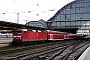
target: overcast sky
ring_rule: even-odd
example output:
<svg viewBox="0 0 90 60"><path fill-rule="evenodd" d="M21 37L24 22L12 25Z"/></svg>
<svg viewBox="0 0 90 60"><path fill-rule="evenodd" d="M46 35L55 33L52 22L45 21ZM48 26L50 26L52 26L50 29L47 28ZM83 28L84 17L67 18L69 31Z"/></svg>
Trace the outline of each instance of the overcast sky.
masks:
<svg viewBox="0 0 90 60"><path fill-rule="evenodd" d="M24 24L27 22L24 20L33 21L37 21L41 19L44 19L46 21L51 17L61 8L65 5L75 0L0 0L0 8L1 6L0 11L0 19L1 21L5 21L10 22L17 23L17 13L19 13L19 22L20 24Z"/></svg>

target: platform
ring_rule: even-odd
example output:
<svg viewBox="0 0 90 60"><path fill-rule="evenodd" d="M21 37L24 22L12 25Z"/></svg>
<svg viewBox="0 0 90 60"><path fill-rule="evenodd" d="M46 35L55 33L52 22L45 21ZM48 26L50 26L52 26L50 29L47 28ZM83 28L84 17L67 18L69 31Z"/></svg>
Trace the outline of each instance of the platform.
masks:
<svg viewBox="0 0 90 60"><path fill-rule="evenodd" d="M8 43L12 42L13 38L0 38L0 44L3 43Z"/></svg>
<svg viewBox="0 0 90 60"><path fill-rule="evenodd" d="M0 47L8 46L10 42L11 43L13 39L13 38L0 38Z"/></svg>
<svg viewBox="0 0 90 60"><path fill-rule="evenodd" d="M90 45L83 53L78 60L90 60Z"/></svg>

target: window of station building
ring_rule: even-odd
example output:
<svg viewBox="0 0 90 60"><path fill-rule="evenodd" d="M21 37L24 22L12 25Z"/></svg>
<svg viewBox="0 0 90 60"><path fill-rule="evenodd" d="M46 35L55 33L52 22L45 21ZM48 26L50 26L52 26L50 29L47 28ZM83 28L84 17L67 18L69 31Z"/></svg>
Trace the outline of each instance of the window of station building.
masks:
<svg viewBox="0 0 90 60"><path fill-rule="evenodd" d="M80 2L77 2L76 5L76 7L80 7Z"/></svg>
<svg viewBox="0 0 90 60"><path fill-rule="evenodd" d="M66 9L66 14L70 14L70 9Z"/></svg>
<svg viewBox="0 0 90 60"><path fill-rule="evenodd" d="M61 11L60 14L63 14L63 11Z"/></svg>
<svg viewBox="0 0 90 60"><path fill-rule="evenodd" d="M71 20L77 20L75 18L76 14L72 14L71 16Z"/></svg>
<svg viewBox="0 0 90 60"><path fill-rule="evenodd" d="M76 10L76 8L72 8L71 10L71 14L77 13L75 12Z"/></svg>
<svg viewBox="0 0 90 60"><path fill-rule="evenodd" d="M35 25L41 27L43 25Z"/></svg>
<svg viewBox="0 0 90 60"><path fill-rule="evenodd" d="M56 21L56 28L58 28L58 25Z"/></svg>
<svg viewBox="0 0 90 60"><path fill-rule="evenodd" d="M61 22L61 26L65 26L65 22Z"/></svg>
<svg viewBox="0 0 90 60"><path fill-rule="evenodd" d="M30 23L27 25L32 25Z"/></svg>
<svg viewBox="0 0 90 60"><path fill-rule="evenodd" d="M85 7L81 8L81 12L80 10L81 13L86 13L86 8Z"/></svg>
<svg viewBox="0 0 90 60"><path fill-rule="evenodd" d="M80 13L81 9L80 11L80 8L76 8L76 13Z"/></svg>
<svg viewBox="0 0 90 60"><path fill-rule="evenodd" d="M58 20L60 20L60 15L59 15L55 18Z"/></svg>
<svg viewBox="0 0 90 60"><path fill-rule="evenodd" d="M86 21L84 22L88 25L90 25L90 21Z"/></svg>
<svg viewBox="0 0 90 60"><path fill-rule="evenodd" d="M65 24L66 26L70 26L70 22L66 22Z"/></svg>
<svg viewBox="0 0 90 60"><path fill-rule="evenodd" d="M83 19L82 14L76 14L76 15L75 19L78 20L82 20Z"/></svg>
<svg viewBox="0 0 90 60"><path fill-rule="evenodd" d="M89 12L90 14L90 6L86 8L86 12Z"/></svg>
<svg viewBox="0 0 90 60"><path fill-rule="evenodd" d="M85 4L88 6L90 6L90 1Z"/></svg>
<svg viewBox="0 0 90 60"><path fill-rule="evenodd" d="M52 26L56 26L56 22L54 22L53 21Z"/></svg>
<svg viewBox="0 0 90 60"><path fill-rule="evenodd" d="M89 12L90 12L90 2L87 2L86 11Z"/></svg>
<svg viewBox="0 0 90 60"><path fill-rule="evenodd" d="M75 26L75 22L71 22L71 25L74 27Z"/></svg>
<svg viewBox="0 0 90 60"><path fill-rule="evenodd" d="M67 17L67 16L65 13L65 21Z"/></svg>
<svg viewBox="0 0 90 60"><path fill-rule="evenodd" d="M74 2L72 5L72 8L75 8L76 6L76 4Z"/></svg>
<svg viewBox="0 0 90 60"><path fill-rule="evenodd" d="M90 19L90 13L87 13L86 16L89 21Z"/></svg>
<svg viewBox="0 0 90 60"><path fill-rule="evenodd" d="M85 14L82 14L82 20L88 20L88 17L90 18L89 16L87 16L86 12Z"/></svg>
<svg viewBox="0 0 90 60"><path fill-rule="evenodd" d="M65 20L71 20L70 14L68 15L66 15Z"/></svg>
<svg viewBox="0 0 90 60"><path fill-rule="evenodd" d="M86 22L84 21L79 22L82 24L80 25L86 24Z"/></svg>
<svg viewBox="0 0 90 60"><path fill-rule="evenodd" d="M58 22L56 23L58 27L60 26L60 22Z"/></svg>
<svg viewBox="0 0 90 60"><path fill-rule="evenodd" d="M72 7L71 3L70 5L66 6L67 9L73 8Z"/></svg>
<svg viewBox="0 0 90 60"><path fill-rule="evenodd" d="M85 0L80 0L81 3L82 1L82 3L87 1Z"/></svg>
<svg viewBox="0 0 90 60"><path fill-rule="evenodd" d="M85 0L88 2L90 2L90 0Z"/></svg>
<svg viewBox="0 0 90 60"><path fill-rule="evenodd" d="M80 7L85 7L86 5L85 1L84 3L80 3Z"/></svg>
<svg viewBox="0 0 90 60"><path fill-rule="evenodd" d="M66 14L66 10L65 12L66 8L64 8L61 12L60 14Z"/></svg>
<svg viewBox="0 0 90 60"><path fill-rule="evenodd" d="M63 14L66 14L66 6L63 11Z"/></svg>
<svg viewBox="0 0 90 60"><path fill-rule="evenodd" d="M80 21L76 21L76 26L80 26L81 24L81 22Z"/></svg>
<svg viewBox="0 0 90 60"><path fill-rule="evenodd" d="M71 25L70 22L66 22L65 24L66 28L70 26Z"/></svg>
<svg viewBox="0 0 90 60"><path fill-rule="evenodd" d="M61 20L65 20L65 15L61 15Z"/></svg>
<svg viewBox="0 0 90 60"><path fill-rule="evenodd" d="M76 8L76 13L85 13L86 12L86 8Z"/></svg>

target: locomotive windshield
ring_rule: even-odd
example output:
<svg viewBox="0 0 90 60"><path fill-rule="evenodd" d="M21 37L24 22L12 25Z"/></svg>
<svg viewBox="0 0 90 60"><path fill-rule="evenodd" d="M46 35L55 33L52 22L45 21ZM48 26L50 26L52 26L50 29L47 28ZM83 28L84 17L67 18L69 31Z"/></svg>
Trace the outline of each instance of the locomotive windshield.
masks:
<svg viewBox="0 0 90 60"><path fill-rule="evenodd" d="M13 31L13 34L21 34L21 31Z"/></svg>

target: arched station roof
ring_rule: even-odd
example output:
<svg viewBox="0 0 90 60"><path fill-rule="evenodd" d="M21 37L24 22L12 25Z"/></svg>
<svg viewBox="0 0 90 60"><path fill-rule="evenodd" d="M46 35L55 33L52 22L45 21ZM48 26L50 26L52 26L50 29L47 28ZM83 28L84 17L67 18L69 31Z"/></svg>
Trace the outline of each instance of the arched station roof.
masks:
<svg viewBox="0 0 90 60"><path fill-rule="evenodd" d="M86 26L90 26L90 0L77 0L73 1L67 4L57 11L55 15L50 18L47 22L48 24L47 23L48 27L51 27L51 29L60 29L58 30L63 29L78 29L82 27L83 25Z"/></svg>
<svg viewBox="0 0 90 60"><path fill-rule="evenodd" d="M73 1L64 6L56 12L57 13L48 20L48 21L52 21L56 18L55 17L59 15L59 13L61 13L65 8L66 7L79 1L80 0L75 0L77 1Z"/></svg>

